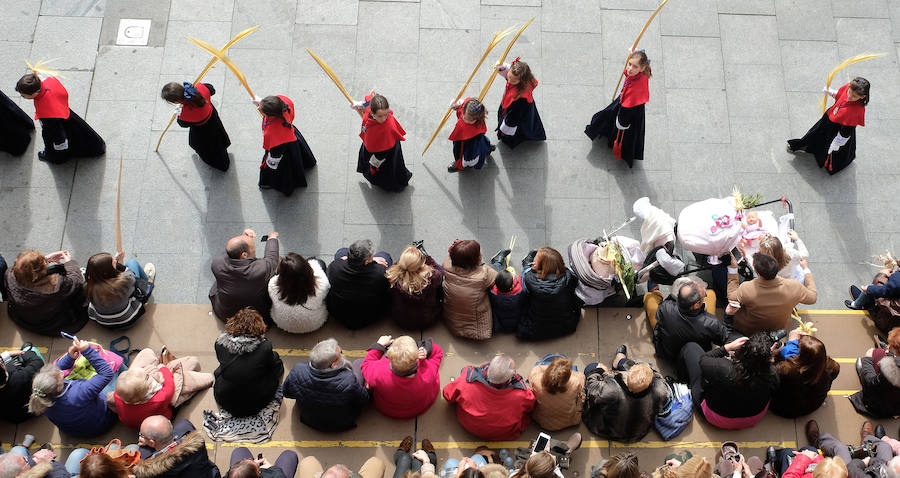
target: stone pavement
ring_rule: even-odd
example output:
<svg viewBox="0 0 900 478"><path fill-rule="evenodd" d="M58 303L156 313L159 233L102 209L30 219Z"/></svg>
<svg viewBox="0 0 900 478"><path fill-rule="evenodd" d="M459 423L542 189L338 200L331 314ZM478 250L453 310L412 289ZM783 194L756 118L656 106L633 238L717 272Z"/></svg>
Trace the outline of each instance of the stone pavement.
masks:
<svg viewBox="0 0 900 478"><path fill-rule="evenodd" d="M209 256L222 252L226 239L247 227L281 232L282 250L321 255L364 236L396 256L408 242L420 238L437 258L454 238L477 238L488 256L518 235L516 259L532 248L548 244L562 251L578 237L595 237L630 216L632 201L645 195L673 214L692 201L729 194L733 185L771 200L785 195L794 202L798 231L812 253L810 263L821 292L817 308L840 309L848 283L868 282L874 269L859 263L900 243L900 226L890 226L899 211L887 200L898 177L893 167L900 140L894 133L900 126L900 0L671 0L640 42L652 60L651 100L648 106L646 159L631 170L613 159L605 145L590 143L581 131L593 113L608 103L628 49L657 0L432 0L408 1L304 0L0 0L0 89L15 99L14 81L26 71L23 60L58 59L50 65L61 70L74 108L109 144L108 156L52 166L37 161L34 147L22 157L0 157L0 253L10 261L27 246L47 252L67 248L82 265L93 252L113 250L117 160L124 156L123 227L127 256L158 265L157 303L208 304ZM229 55L244 72L256 95L285 94L295 99L299 126L320 162L310 175L310 187L288 198L256 187L261 148L260 121L238 81L220 64L205 78L219 90L214 99L232 139L233 167L225 174L210 169L192 155L185 130L169 131L158 154L152 150L173 109L158 97L165 81L192 81L209 56L184 38L192 35L218 47L242 29L259 24L263 27L231 49ZM510 53L529 62L541 84L534 94L549 140L511 150L501 145L483 171L445 172L451 158L448 126L423 159L420 151L494 32L523 22L537 16ZM861 74L873 83L866 128L858 128L858 158L850 168L831 178L807 156L785 153L784 140L802 135L820 116L817 104L827 72L845 58L864 52L886 52L886 57L854 65L838 74L835 85ZM373 189L355 170L359 118L303 49L307 47L327 61L357 99L374 87L389 98L397 117L409 133L403 147L414 179L400 195ZM146 48L114 45L120 18L152 19L152 28ZM497 80L487 97L491 122L504 85ZM489 72L483 68L468 91L477 92ZM30 102L16 99L29 114ZM625 232L638 237L635 224Z"/></svg>

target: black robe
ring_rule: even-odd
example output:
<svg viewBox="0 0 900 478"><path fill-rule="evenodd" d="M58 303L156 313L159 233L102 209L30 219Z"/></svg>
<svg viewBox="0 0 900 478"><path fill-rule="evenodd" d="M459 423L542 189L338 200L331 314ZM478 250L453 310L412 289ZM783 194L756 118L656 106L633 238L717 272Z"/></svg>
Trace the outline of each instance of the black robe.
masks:
<svg viewBox="0 0 900 478"><path fill-rule="evenodd" d="M802 138L788 140L788 145L792 151L803 151L814 155L819 167L824 167L830 175L835 174L849 165L855 157L856 138L855 133L856 126L841 125L830 120L826 111L818 122L814 124ZM828 150L833 140L839 132L843 137L849 137L848 141L835 152L828 154Z"/></svg>
<svg viewBox="0 0 900 478"><path fill-rule="evenodd" d="M210 115L204 122L191 122L178 119L179 126L189 128L189 145L198 155L203 162L219 170L227 171L230 165L227 149L231 144L230 138L222 123L215 107L211 105L212 111ZM212 96L216 93L212 84L204 83Z"/></svg>
<svg viewBox="0 0 900 478"><path fill-rule="evenodd" d="M4 151L14 156L22 155L26 150L31 141L31 132L35 129L33 120L14 102L8 97L4 93L0 92L0 151Z"/></svg>
<svg viewBox="0 0 900 478"><path fill-rule="evenodd" d="M55 164L65 163L70 158L102 156L106 151L106 143L80 116L70 109L69 119L57 118L41 118L42 134L45 146L42 159Z"/></svg>
<svg viewBox="0 0 900 478"><path fill-rule="evenodd" d="M620 124L629 128L622 130L621 145L621 155L631 169L635 160L643 160L645 128L645 103L630 108L622 107L621 102L621 96L619 96L607 107L593 115L590 124L585 127L585 133L591 140L605 136L609 147L612 149L620 131L615 124L617 116Z"/></svg>
<svg viewBox="0 0 900 478"><path fill-rule="evenodd" d="M372 153L365 148L365 144L361 145L358 157L357 172L361 173L372 184L390 191L401 191L407 186L412 175L405 165L400 140L398 140L392 148L380 152ZM369 163L373 155L378 160L384 161L376 168Z"/></svg>
<svg viewBox="0 0 900 478"><path fill-rule="evenodd" d="M546 134L535 103L529 102L524 98L519 98L512 102L505 111L501 104L498 110L498 125L496 129L498 138L511 148L514 148L524 141L542 141L546 140ZM500 126L505 121L507 126L514 127L518 127L514 135L508 135L500 132Z"/></svg>
<svg viewBox="0 0 900 478"><path fill-rule="evenodd" d="M315 157L299 130L293 125L296 140L278 145L265 152L260 169L260 175L258 184L260 188L273 188L289 197L297 187L307 187L307 182L304 170L314 167L317 162ZM282 157L275 170L267 162L268 156Z"/></svg>

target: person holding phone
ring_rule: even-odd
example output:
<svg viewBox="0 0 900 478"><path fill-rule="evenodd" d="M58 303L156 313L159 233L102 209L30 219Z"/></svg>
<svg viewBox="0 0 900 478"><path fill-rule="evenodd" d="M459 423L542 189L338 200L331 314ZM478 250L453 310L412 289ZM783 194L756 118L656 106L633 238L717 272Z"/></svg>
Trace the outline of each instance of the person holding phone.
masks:
<svg viewBox="0 0 900 478"><path fill-rule="evenodd" d="M46 256L37 250L29 249L19 254L12 268L5 273L9 316L15 324L28 331L47 336L56 336L61 330L74 334L81 329L88 320L83 291L84 280L78 263L72 259L68 251L57 251Z"/></svg>
<svg viewBox="0 0 900 478"><path fill-rule="evenodd" d="M148 300L154 283L156 271L152 262L142 267L135 258L125 262L125 251L118 251L115 256L105 252L92 255L86 265L84 291L89 302L88 309L88 317L104 327L125 328L133 325L142 317L144 303Z"/></svg>
<svg viewBox="0 0 900 478"><path fill-rule="evenodd" d="M270 312L272 305L268 290L268 282L275 274L280 259L279 250L278 232L272 231L266 237L264 258L257 258L256 253L257 233L251 229L245 229L242 234L231 238L227 243L224 253L213 258L210 267L215 280L208 294L215 316L221 320L226 321L244 307L254 307L266 321L270 321Z"/></svg>
<svg viewBox="0 0 900 478"><path fill-rule="evenodd" d="M249 449L245 447L238 447L231 453L230 462L230 468L226 476L230 477L253 478L291 478L295 476L299 461L297 453L291 450L283 450L273 465L260 452L255 459Z"/></svg>

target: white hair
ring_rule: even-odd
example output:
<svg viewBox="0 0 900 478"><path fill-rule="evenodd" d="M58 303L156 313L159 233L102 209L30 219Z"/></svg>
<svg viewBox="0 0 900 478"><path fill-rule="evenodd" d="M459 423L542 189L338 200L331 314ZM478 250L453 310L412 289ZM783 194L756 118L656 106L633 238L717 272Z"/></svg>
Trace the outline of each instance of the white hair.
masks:
<svg viewBox="0 0 900 478"><path fill-rule="evenodd" d="M487 372L487 378L489 382L496 385L500 385L508 383L515 373L515 363L513 359L507 355L503 354L494 357L489 364Z"/></svg>
<svg viewBox="0 0 900 478"><path fill-rule="evenodd" d="M24 470L27 463L23 456L12 452L8 452L0 455L0 478L14 478ZM23 458L20 460L17 458Z"/></svg>
<svg viewBox="0 0 900 478"><path fill-rule="evenodd" d="M310 353L310 363L314 369L323 370L330 368L333 363L340 357L339 346L338 341L334 338L328 338L328 339L321 341L314 346Z"/></svg>

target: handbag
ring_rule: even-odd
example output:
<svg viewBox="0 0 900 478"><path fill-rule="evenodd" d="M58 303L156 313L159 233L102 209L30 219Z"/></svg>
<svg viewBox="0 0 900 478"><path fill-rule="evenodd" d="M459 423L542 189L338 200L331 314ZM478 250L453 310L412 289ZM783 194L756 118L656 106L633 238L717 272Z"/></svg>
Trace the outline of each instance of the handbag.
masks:
<svg viewBox="0 0 900 478"><path fill-rule="evenodd" d="M671 383L666 379L666 384L669 391L669 399L663 409L657 416L654 422L655 427L658 431L665 442L679 435L687 426L691 422L693 413L692 407L693 405L690 390L685 384L677 383Z"/></svg>
<svg viewBox="0 0 900 478"><path fill-rule="evenodd" d="M151 294L154 287L153 283L145 279L141 278L135 278L134 289L132 297L138 300L144 305L149 299Z"/></svg>
<svg viewBox="0 0 900 478"><path fill-rule="evenodd" d="M98 373L84 356L80 355L74 362L73 367L62 371L64 378L68 380L89 379ZM91 348L95 349L103 360L105 360L114 373L118 372L122 366L124 362L123 358L115 353L106 350L101 346L93 342L89 342ZM68 353L66 352L57 359L54 363L56 363Z"/></svg>
<svg viewBox="0 0 900 478"><path fill-rule="evenodd" d="M142 460L138 451L131 451L123 449L119 439L112 439L107 445L106 447L93 447L85 457L102 453L107 455L115 461L122 463L126 468L130 468ZM115 444L117 448L111 448ZM84 459L80 462L83 463Z"/></svg>

